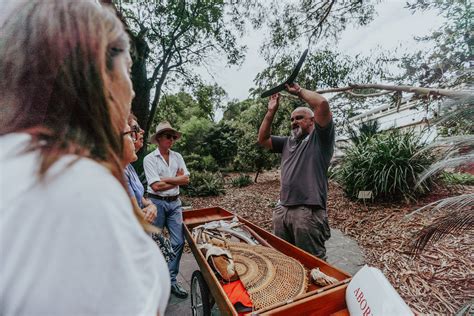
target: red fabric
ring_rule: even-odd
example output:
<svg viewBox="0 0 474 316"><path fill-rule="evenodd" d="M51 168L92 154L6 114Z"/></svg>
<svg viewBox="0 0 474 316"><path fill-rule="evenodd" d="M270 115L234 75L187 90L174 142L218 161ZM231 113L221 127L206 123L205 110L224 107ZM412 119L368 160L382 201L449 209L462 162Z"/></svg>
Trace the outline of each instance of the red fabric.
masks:
<svg viewBox="0 0 474 316"><path fill-rule="evenodd" d="M222 286L225 292L230 300L232 304L237 304L235 303L239 302L248 307L252 307L252 302L250 298L248 293L240 280L238 280L226 284L222 284Z"/></svg>

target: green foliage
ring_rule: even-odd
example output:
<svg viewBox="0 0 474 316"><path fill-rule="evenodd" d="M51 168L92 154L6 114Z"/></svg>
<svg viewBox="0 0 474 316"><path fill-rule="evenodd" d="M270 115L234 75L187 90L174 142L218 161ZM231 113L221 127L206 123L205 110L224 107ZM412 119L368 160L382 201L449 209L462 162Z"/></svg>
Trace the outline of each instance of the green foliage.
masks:
<svg viewBox="0 0 474 316"><path fill-rule="evenodd" d="M198 196L217 196L225 193L224 182L220 173L200 172L193 172L190 177L190 181L189 185L183 188L183 192L185 195L193 197Z"/></svg>
<svg viewBox="0 0 474 316"><path fill-rule="evenodd" d="M420 137L411 132L404 133L396 130L377 134L349 147L346 151L341 165L335 172L335 177L343 186L346 193L351 197L356 198L359 191L372 191L375 197L385 199L415 199L418 194L425 192L428 188L430 182L426 182L415 188L417 176L428 167L432 161L432 157L427 150L417 155L424 146L420 141Z"/></svg>
<svg viewBox="0 0 474 316"><path fill-rule="evenodd" d="M198 111L198 105L195 99L191 94L182 91L172 95L164 95L161 99L157 111L155 115L152 131L154 131L159 122L164 121L168 121L174 126L178 128L185 122L189 120L193 115L198 116L200 115L195 115Z"/></svg>
<svg viewBox="0 0 474 316"><path fill-rule="evenodd" d="M340 53L327 50L322 50L314 52L310 52L307 57L298 77L298 83L304 87L315 90L318 88L331 87L335 87L345 83L347 79L354 67L352 60L347 56L345 56ZM254 92L257 94L286 80L289 74L300 57L298 54L283 55L278 63L270 66L257 75L255 80L259 89Z"/></svg>
<svg viewBox="0 0 474 316"><path fill-rule="evenodd" d="M362 123L357 131L353 128L352 127L348 127L348 131L350 138L350 139L354 144L358 144L365 139L372 137L378 132L378 128L379 128L377 120L371 120L373 121L364 122Z"/></svg>
<svg viewBox="0 0 474 316"><path fill-rule="evenodd" d="M187 156L192 154L196 154L200 156L207 156L209 153L208 149L206 145L206 137L214 124L214 123L206 118L200 118L193 116L179 127L180 132L182 133L182 137L175 143L174 149L179 152L184 156Z"/></svg>
<svg viewBox="0 0 474 316"><path fill-rule="evenodd" d="M474 117L474 110L470 109L468 113L465 112L460 115L456 115L444 121L439 125L438 130L439 135L446 137L460 135L474 135L474 125L472 124Z"/></svg>
<svg viewBox="0 0 474 316"><path fill-rule="evenodd" d="M147 135L153 121L154 116L162 95L162 90L168 87L178 85L195 86L201 82L196 79L196 69L200 66L207 65L212 56L219 55L227 59L228 64L237 65L243 61L245 46L239 44L237 40L245 30L246 22L250 17L247 13L257 6L250 1L227 2L223 1L169 1L165 0L147 1L142 0L132 1L112 0L117 9L126 22L131 41L133 62L132 71L132 80L137 96L134 100L132 106L133 111L138 115L139 122ZM209 106L208 100L204 96L200 105Z"/></svg>
<svg viewBox="0 0 474 316"><path fill-rule="evenodd" d="M375 57L360 57L362 56L351 57L338 52L327 50L317 50L319 51L309 52L304 65L298 76L297 81L302 87L313 90L318 90L337 87L343 87L355 83L371 83L384 79L390 75L389 66L390 57L381 52ZM340 94L330 99L332 113L333 112L336 122L341 122L369 108L376 106L380 106L381 103L392 102L387 96L382 96L375 98L359 98L346 94ZM281 59L258 74L255 80L257 86L252 92L253 95L258 95L265 90L285 80L300 56L296 54L284 55ZM292 99L290 102L292 108L303 104L298 100ZM378 91L372 89L357 90L358 93L373 93Z"/></svg>
<svg viewBox="0 0 474 316"><path fill-rule="evenodd" d="M212 126L206 137L205 141L209 151L213 158L214 157L215 161L220 168L225 168L229 166L234 159L237 153L237 142L240 135L240 131L233 127L229 123L222 121L215 125Z"/></svg>
<svg viewBox="0 0 474 316"><path fill-rule="evenodd" d="M192 153L188 155L183 157L188 168L189 169L195 171L205 171L214 172L218 170L219 168L213 156L209 155L203 156L199 156L201 155L194 153Z"/></svg>
<svg viewBox="0 0 474 316"><path fill-rule="evenodd" d="M260 146L257 142L257 132L244 134L238 141L238 150L237 155L234 161L235 170L249 172L255 171L259 172L266 169L270 169L275 166L278 165L279 157L278 155L272 153L266 149Z"/></svg>
<svg viewBox="0 0 474 316"><path fill-rule="evenodd" d="M199 108L210 120L214 121L214 114L217 109L223 108L222 100L227 94L224 89L216 84L212 85L199 84L193 93L196 97Z"/></svg>
<svg viewBox="0 0 474 316"><path fill-rule="evenodd" d="M444 172L441 177L442 181L446 184L451 185L474 185L474 175L473 175L469 173L452 173Z"/></svg>
<svg viewBox="0 0 474 316"><path fill-rule="evenodd" d="M308 42L320 42L319 38L328 38L333 41L339 37L342 32L349 25L366 25L374 18L374 5L379 1L371 1L349 0L344 1L324 0L302 0L298 1L270 1L266 10L272 14L264 15L266 24L269 30L267 33L269 35L263 46L262 50L267 60L271 60L274 55L282 51L286 51Z"/></svg>
<svg viewBox="0 0 474 316"><path fill-rule="evenodd" d="M249 185L253 182L250 176L249 175L241 174L237 177L232 179L231 182L231 183L233 187L244 187Z"/></svg>
<svg viewBox="0 0 474 316"><path fill-rule="evenodd" d="M404 78L411 84L418 84L424 86L454 86L462 82L472 82L473 77L472 72L468 70L467 64L472 63L474 43L474 37L472 32L474 17L474 11L472 7L472 1L458 0L413 0L407 3L408 8L413 11L437 10L440 16L445 17L444 22L439 29L424 37L417 38L418 41L434 43L433 48L428 51L419 51L413 54L404 56L401 60L401 65L405 70Z"/></svg>
<svg viewBox="0 0 474 316"><path fill-rule="evenodd" d="M193 89L192 94L182 91L172 95L164 95L161 99L155 115L153 128L161 121L168 121L174 126L179 127L194 117L206 119L212 123L214 119L214 114L217 109L223 108L222 100L226 95L225 91L218 85L207 85L200 83Z"/></svg>

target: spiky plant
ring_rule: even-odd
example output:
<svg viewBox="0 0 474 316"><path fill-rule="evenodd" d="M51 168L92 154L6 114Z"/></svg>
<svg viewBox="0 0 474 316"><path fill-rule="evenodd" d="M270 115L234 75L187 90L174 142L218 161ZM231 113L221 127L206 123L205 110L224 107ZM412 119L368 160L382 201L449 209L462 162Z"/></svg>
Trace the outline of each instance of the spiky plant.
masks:
<svg viewBox="0 0 474 316"><path fill-rule="evenodd" d="M346 193L351 197L357 197L359 191L372 191L374 198L393 200L401 199L410 200L416 200L417 195L428 191L430 184L427 180L415 190L414 188L418 175L426 169L432 162L430 153L425 151L418 155L424 146L420 136L411 131L392 130L382 133L376 134L371 137L364 137L358 143L354 143L346 149L343 161L334 173L335 179L342 184Z"/></svg>
<svg viewBox="0 0 474 316"><path fill-rule="evenodd" d="M431 208L433 212L441 209L448 210L448 213L420 231L415 238L411 251L415 255L421 252L428 244L439 240L451 234L463 231L472 231L474 227L474 194L462 194L460 195L439 200L424 206L407 215L409 217L423 210ZM445 169L468 165L474 163L474 134L454 136L441 139L428 146L426 150L430 150L437 149L440 156L436 163L432 164L419 178L417 183L420 184L427 178L439 173ZM474 122L474 90L470 89L473 92L463 98L451 99L441 104L445 114L435 122L435 126L448 122L452 122L461 119Z"/></svg>
<svg viewBox="0 0 474 316"><path fill-rule="evenodd" d="M349 137L353 144L357 144L361 142L363 140L367 138L369 138L373 136L377 133L379 129L379 125L377 120L373 120L371 121L363 122L357 130L349 126L347 129L349 134Z"/></svg>

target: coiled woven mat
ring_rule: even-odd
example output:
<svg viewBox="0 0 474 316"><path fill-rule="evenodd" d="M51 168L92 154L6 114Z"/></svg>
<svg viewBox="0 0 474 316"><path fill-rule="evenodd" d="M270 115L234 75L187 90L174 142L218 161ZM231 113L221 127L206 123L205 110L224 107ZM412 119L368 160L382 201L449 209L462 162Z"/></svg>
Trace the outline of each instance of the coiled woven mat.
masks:
<svg viewBox="0 0 474 316"><path fill-rule="evenodd" d="M303 265L297 260L282 253L272 248L259 245L249 245L245 243L228 243L229 250L232 254L237 272L241 280L250 296L255 308L260 309L291 299L306 292L308 284L307 272Z"/></svg>

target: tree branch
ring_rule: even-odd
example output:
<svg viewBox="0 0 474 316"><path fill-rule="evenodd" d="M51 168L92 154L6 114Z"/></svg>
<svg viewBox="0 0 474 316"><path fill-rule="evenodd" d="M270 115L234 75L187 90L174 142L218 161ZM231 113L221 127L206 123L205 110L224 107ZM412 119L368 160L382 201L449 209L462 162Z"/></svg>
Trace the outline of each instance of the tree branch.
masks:
<svg viewBox="0 0 474 316"><path fill-rule="evenodd" d="M393 91L386 91L377 93L367 94L358 94L351 91L353 90L349 90L345 92L351 96L358 97L375 97L385 95L390 93Z"/></svg>
<svg viewBox="0 0 474 316"><path fill-rule="evenodd" d="M444 96L452 98L460 98L472 95L474 91L468 90L454 90L431 88L427 88L421 87L388 85L380 84L351 84L347 87L324 89L316 91L320 94L328 93L341 92L345 92L350 90L359 89L373 89L393 91L397 91L410 93L414 93L418 95L433 95Z"/></svg>

